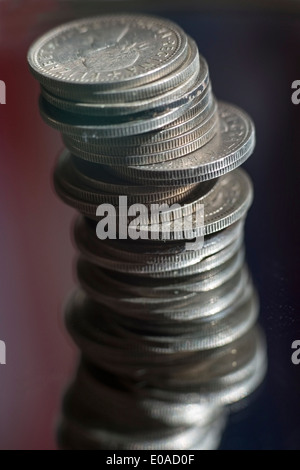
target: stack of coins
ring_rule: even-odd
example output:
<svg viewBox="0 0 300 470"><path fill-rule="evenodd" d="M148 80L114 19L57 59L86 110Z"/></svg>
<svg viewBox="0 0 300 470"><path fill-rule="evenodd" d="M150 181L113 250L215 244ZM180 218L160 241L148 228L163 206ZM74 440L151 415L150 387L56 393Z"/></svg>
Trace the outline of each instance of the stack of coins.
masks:
<svg viewBox="0 0 300 470"><path fill-rule="evenodd" d="M66 326L81 351L81 362L76 376L64 399L59 434L60 447L67 449L213 449L218 447L229 405L247 397L262 381L266 367L264 339L257 325L258 301L244 260L243 229L246 214L252 202L252 185L246 173L238 167L252 154L255 143L254 126L247 114L232 105L217 102L213 95L206 60L200 56L195 42L176 25L165 19L139 15L111 15L86 19L66 24L47 33L31 47L28 57L31 71L41 84L40 111L47 124L61 131L66 148L59 159L54 174L55 188L61 199L81 212L73 233L80 255L76 266L80 288L75 292L66 309Z"/></svg>

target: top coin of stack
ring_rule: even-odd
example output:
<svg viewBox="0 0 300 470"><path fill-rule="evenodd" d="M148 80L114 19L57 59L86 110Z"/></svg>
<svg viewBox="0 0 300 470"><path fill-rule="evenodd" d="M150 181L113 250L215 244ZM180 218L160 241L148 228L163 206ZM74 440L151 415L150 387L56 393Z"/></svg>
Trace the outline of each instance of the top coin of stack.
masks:
<svg viewBox="0 0 300 470"><path fill-rule="evenodd" d="M42 96L40 102L41 113L46 122L62 132L66 146L73 154L88 162L93 162L108 166L114 174L140 185L151 184L174 186L191 184L214 178L234 169L250 155L254 146L254 128L248 116L237 108L223 104L218 107L211 92L207 62L199 54L195 42L184 33L181 28L169 21L142 15L112 15L80 20L57 28L42 37L31 47L28 57L31 70L42 86Z"/></svg>

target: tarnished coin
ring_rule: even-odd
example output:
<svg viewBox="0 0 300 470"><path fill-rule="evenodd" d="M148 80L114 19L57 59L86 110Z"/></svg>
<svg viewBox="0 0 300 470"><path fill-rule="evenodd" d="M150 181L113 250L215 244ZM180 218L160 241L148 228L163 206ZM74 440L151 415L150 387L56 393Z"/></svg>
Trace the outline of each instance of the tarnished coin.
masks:
<svg viewBox="0 0 300 470"><path fill-rule="evenodd" d="M120 181L119 185L111 185L109 182L112 178L101 170L98 177L98 172L94 172L93 177L87 175L80 172L74 164L74 161L68 151L64 151L59 160L54 175L54 182L56 190L66 202L77 208L82 207L84 212L92 210L91 216L96 219L96 210L98 205L106 203L112 204L116 208L120 206L120 195L125 196L127 204L134 204L138 200L140 204L144 204L148 206L154 203L167 203L171 205L180 202L198 189L196 185L184 186L180 188L170 187L166 187L164 191L152 186L138 186L129 185ZM202 194L211 189L215 182L208 182L196 191L198 195L200 190ZM112 180L116 183L116 178Z"/></svg>
<svg viewBox="0 0 300 470"><path fill-rule="evenodd" d="M135 240L128 239L104 240L100 240L96 234L96 222L92 220L80 216L74 228L75 238L78 239L78 245L86 244L87 248L92 247L90 251L96 254L99 249L101 251L105 249L106 253L117 259L140 263L145 263L149 265L156 263L170 264L174 264L174 270L180 264L199 261L205 257L216 253L224 248L238 238L242 238L243 234L244 219L231 225L227 228L220 231L204 237L204 244L200 249L189 250L184 240L180 240L165 242L146 240L141 239Z"/></svg>
<svg viewBox="0 0 300 470"><path fill-rule="evenodd" d="M165 162L142 166L135 166L113 167L114 174L124 177L129 181L138 181L149 182L154 180L162 185L167 182L176 185L186 184L203 181L217 177L231 171L242 163L252 154L255 143L255 136L254 127L251 119L245 112L234 106L223 103L219 103L219 118L220 130L214 138L209 143L199 150L177 159Z"/></svg>
<svg viewBox="0 0 300 470"><path fill-rule="evenodd" d="M95 266L80 259L77 268L78 278L81 286L90 297L101 304L129 317L144 318L155 321L163 321L164 318L170 320L178 321L195 319L213 315L226 308L235 301L241 293L248 281L249 277L246 269L241 270L228 280L222 285L207 292L179 293L171 296L159 297L141 297L122 290L116 290L108 283L99 277L101 270Z"/></svg>
<svg viewBox="0 0 300 470"><path fill-rule="evenodd" d="M124 115L116 113L106 117L87 116L73 112L61 110L46 100L41 95L40 104L40 108L41 114L46 123L66 134L72 136L78 136L86 139L120 137L130 136L147 132L166 126L183 115L185 111L193 105L193 101L197 101L206 89L209 82L208 68L204 59L201 59L200 66L200 73L191 77L187 83L187 89L182 93L177 96L176 91L171 95L171 100L166 104L162 104L153 110L149 108L149 100L145 104L144 111L135 110L134 114ZM141 102L136 106L141 107ZM185 87L184 83L181 87Z"/></svg>
<svg viewBox="0 0 300 470"><path fill-rule="evenodd" d="M152 321L152 329L146 315L142 320L146 325L146 329L142 326L140 318L133 320L125 316L120 316L114 311L99 304L91 299L81 291L77 292L67 310L66 321L71 332L77 337L84 331L85 343L92 341L98 342L100 347L104 345L115 348L115 352L122 350L127 352L127 361L132 363L131 352L136 351L147 353L151 356L174 354L174 359L178 357L178 353L210 350L227 345L246 334L253 326L257 318L258 310L258 304L252 285L249 284L238 301L212 316L200 318L196 320L177 322L175 326L171 322L160 323ZM128 338L128 342L124 342L124 337Z"/></svg>
<svg viewBox="0 0 300 470"><path fill-rule="evenodd" d="M118 159L112 158L105 160L106 157L122 157L123 160L119 159L120 165L130 164L130 156L146 156L149 158L151 154L173 150L177 147L183 147L184 145L191 144L215 127L218 120L217 109L217 104L214 99L211 105L209 111L205 112L205 116L201 113L193 117L185 127L180 134L167 138L162 139L152 142L152 135L148 136L149 141L147 141L147 135L143 134L138 145L136 144L132 145L129 139L123 139L118 142L111 143L104 140L100 142L85 142L63 135L65 145L71 152L79 157L89 161L107 164L116 162L118 164ZM162 138L163 131L159 132ZM153 162L158 161L156 156Z"/></svg>
<svg viewBox="0 0 300 470"><path fill-rule="evenodd" d="M139 185L129 184L109 174L102 165L86 165L82 159L72 156L66 151L60 159L62 177L65 171L67 171L74 175L78 182L78 186L82 185L91 190L108 193L117 197L121 194L138 198L140 202L153 202L161 199L166 202L169 200L178 198L178 202L196 188L196 184L179 187L169 186L165 186L163 191L161 187L156 187L153 185ZM202 186L208 190L213 186L215 180L205 183L207 184ZM144 195L145 201L142 200Z"/></svg>
<svg viewBox="0 0 300 470"><path fill-rule="evenodd" d="M182 344L182 352L186 349L191 349L204 350L213 349L229 343L242 336L254 325L257 319L259 307L256 293L253 288L252 284L249 282L238 301L211 317L205 317L191 321L155 323L146 321L146 319L140 320L117 315L111 309L105 310L96 303L90 306L96 310L103 320L103 322L109 321L116 325L116 334L122 333L132 336L133 340L142 337L146 344L149 340L149 347L154 344L167 347L168 343L173 342ZM77 306L85 311L88 307L81 303ZM79 290L78 298L84 294Z"/></svg>
<svg viewBox="0 0 300 470"><path fill-rule="evenodd" d="M104 270L98 270L98 277L109 283L117 289L121 289L139 296L150 296L162 297L184 293L193 292L206 292L219 286L235 275L241 268L244 262L244 250L241 248L234 256L224 263L210 270L179 278L167 278L161 279L149 278L145 286L145 279L141 278L138 274L132 274L128 273L124 274L112 271Z"/></svg>
<svg viewBox="0 0 300 470"><path fill-rule="evenodd" d="M178 107L181 103L183 98L188 99L193 89L194 84L199 82L206 72L208 76L208 68L203 58L201 61L201 66L204 69L201 75L199 74L200 68L200 60L195 62L194 70L192 74L172 88L163 93L159 93L153 96L144 97L144 99L139 98L135 101L127 102L127 101L115 103L86 103L78 101L64 100L49 92L44 88L42 88L42 94L45 99L54 106L62 110L89 116L123 116L138 113L142 111L147 111L154 110L153 113L163 107ZM207 78L205 77L206 83Z"/></svg>
<svg viewBox="0 0 300 470"><path fill-rule="evenodd" d="M217 108L216 103L207 118L191 130L175 138L148 145L135 147L128 147L122 146L118 149L101 147L97 147L87 144L80 145L71 143L68 139L64 140L67 147L73 154L88 161L105 165L117 165L122 167L128 165L144 165L163 162L181 157L190 153L202 147L212 140L219 128Z"/></svg>
<svg viewBox="0 0 300 470"><path fill-rule="evenodd" d="M41 95L39 103L40 112L42 117L47 124L65 134L73 136L78 136L84 139L114 138L123 137L146 133L163 127L171 123L181 117L190 106L191 102L183 98L178 107L170 109L163 107L154 114L150 112L150 117L148 112L138 113L134 115L102 118L82 116L74 113L64 112L48 103ZM197 100L197 88L195 88L195 95L193 99Z"/></svg>
<svg viewBox="0 0 300 470"><path fill-rule="evenodd" d="M149 239L184 239L189 240L216 232L229 226L245 216L252 203L253 197L253 191L252 184L247 174L241 169L237 169L219 178L212 188L204 194L201 189L203 183L198 186L183 202L172 207L163 207L161 213L153 215L151 210L146 215L131 221L128 227L128 234L132 233L139 227L141 237L146 238L147 234ZM203 221L199 214L199 208L201 204L203 208ZM148 220L144 222L146 216Z"/></svg>
<svg viewBox="0 0 300 470"><path fill-rule="evenodd" d="M221 265L230 259L240 249L242 242L241 235L232 240L232 232L228 235L217 236L216 242L212 241L204 242L203 248L188 251L184 249L185 255L182 260L180 256L163 257L161 258L157 255L154 259L148 258L136 260L123 260L105 249L106 244L100 243L89 243L91 239L85 236L87 232L79 233L75 231L75 238L77 246L85 259L105 269L131 274L137 274L142 277L165 278L179 278L211 270ZM221 248L224 242L225 246Z"/></svg>
<svg viewBox="0 0 300 470"><path fill-rule="evenodd" d="M61 99L52 94L47 91L42 89L42 95L45 99L48 102L60 110L69 112L80 115L103 117L130 116L142 112L147 112L148 116L153 116L163 108L175 108L181 105L181 103L188 99L190 94L194 96L193 91L195 83L199 83L199 75L200 63L199 66L191 77L176 87L161 95L157 95L150 99L149 98L129 103L106 104L88 105L84 103L70 101Z"/></svg>
<svg viewBox="0 0 300 470"><path fill-rule="evenodd" d="M212 266L216 266L223 263L224 257L223 250L235 241L242 239L243 221L236 223L225 229L212 235L205 237L204 244L200 249L188 250L185 241L177 241L161 243L157 241L151 243L140 240L108 240L102 241L97 238L96 233L96 226L81 217L75 226L75 240L77 247L85 258L91 262L104 268L126 273L137 273L141 278L157 273L158 277L160 272L166 278L170 272L174 271L178 275L185 268L198 264L195 272L200 272L199 263L206 258L216 254L221 253L216 258L205 263ZM230 247L230 253L225 255L225 259L231 256L234 251Z"/></svg>
<svg viewBox="0 0 300 470"><path fill-rule="evenodd" d="M149 436L145 433L134 433L131 436L126 430L117 432L110 431L102 426L83 425L80 421L69 417L63 417L59 426L58 437L61 448L68 450L80 449L93 450L129 450L133 451L142 450L163 450L167 451L186 450L216 450L220 442L225 420L223 414L216 419L203 428L197 425L179 428L177 431L167 432L156 432L152 431Z"/></svg>
<svg viewBox="0 0 300 470"><path fill-rule="evenodd" d="M176 87L187 80L190 76L194 74L200 66L198 48L194 41L188 37L188 55L184 62L176 69L172 72L148 84L139 86L132 88L120 89L90 94L79 95L79 97L74 95L71 99L67 100L50 92L44 87L42 87L42 93L46 99L58 107L75 112L91 115L97 115L99 106L97 104L104 104L111 105L111 104L135 102L139 100L149 99L163 93ZM85 99L81 103L77 98Z"/></svg>
<svg viewBox="0 0 300 470"><path fill-rule="evenodd" d="M179 403L194 402L198 403L205 396L208 402L212 402L219 406L236 402L247 396L255 390L263 380L266 370L266 347L264 337L259 327L255 326L244 335L231 343L220 348L209 350L205 353L201 351L201 358L197 355L191 356L189 364L181 365L179 370L174 369L170 375L164 380L164 371L157 375L156 379L149 388L150 396L161 399L173 400Z"/></svg>
<svg viewBox="0 0 300 470"><path fill-rule="evenodd" d="M126 393L126 386L123 388L117 379L113 383L109 381L104 372L100 370L93 370L86 362L82 362L80 365L74 381L67 393L64 410L68 413L70 401L75 404L77 409L84 403L86 404L86 414L93 410L94 421L102 421L109 419L116 425L125 425L128 430L132 427L144 427L143 432L150 423L151 428L156 425L162 429L166 423L170 427L195 424L203 426L214 421L222 410L210 404L205 400L193 405L191 410L184 404L169 403L154 399L145 399L139 387L137 386L134 394ZM112 416L111 409L112 402L116 411ZM89 401L84 400L85 396L89 396ZM81 307L85 308L84 302Z"/></svg>
<svg viewBox="0 0 300 470"><path fill-rule="evenodd" d="M63 166L69 161L62 159L57 168L54 177L55 188L61 199L87 216L98 221L97 209L100 204L109 203L115 205L115 218L112 222L116 224L116 233L121 229L117 226L120 222L119 211L123 203L126 214L126 230L129 234L130 230L139 229L140 237L144 239L178 239L190 240L196 237L210 234L222 230L240 219L244 217L252 202L253 194L251 182L243 170L238 169L221 177L213 186L197 185L185 198L180 204L166 206L161 204L162 210L157 206L150 205L150 213L148 209L144 215L140 215L135 219L127 216L128 205L131 201L131 197L125 201L117 196L98 191L81 182L77 175L69 171L73 167ZM199 204L204 205L204 222L200 224L198 214ZM183 219L185 223L185 230L183 230L183 223ZM134 203L139 200L136 196Z"/></svg>
<svg viewBox="0 0 300 470"><path fill-rule="evenodd" d="M211 111L214 101L211 91L211 87L209 84L203 93L193 101L188 109L176 120L160 129L146 133L126 137L110 138L105 138L95 135L92 138L85 134L73 136L62 134L65 142L69 142L73 145L78 146L86 146L86 148L100 146L103 148L109 148L114 153L124 146L132 146L149 145L152 143L156 143L176 137L190 130L205 120Z"/></svg>
<svg viewBox="0 0 300 470"><path fill-rule="evenodd" d="M58 27L47 33L36 41L29 50L28 61L32 72L41 83L50 90L67 98L72 97L77 94L93 93L121 88L126 88L151 82L170 73L183 63L188 53L187 42L187 37L180 27L170 21L149 16L139 15L107 15L74 21Z"/></svg>
<svg viewBox="0 0 300 470"><path fill-rule="evenodd" d="M193 275L208 271L218 267L232 258L241 248L243 243L243 239L239 237L230 244L220 251L202 259L196 263L181 267L179 264L176 269L167 272L163 269L156 271L148 273L148 276L156 278L168 278L172 277L177 278Z"/></svg>

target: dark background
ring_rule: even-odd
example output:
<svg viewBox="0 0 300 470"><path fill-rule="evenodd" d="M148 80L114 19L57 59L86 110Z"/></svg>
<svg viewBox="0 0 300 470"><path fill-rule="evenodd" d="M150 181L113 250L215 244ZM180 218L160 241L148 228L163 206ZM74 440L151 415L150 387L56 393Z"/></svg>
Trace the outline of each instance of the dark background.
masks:
<svg viewBox="0 0 300 470"><path fill-rule="evenodd" d="M298 1L275 2L214 2L188 1L178 2L65 1L1 0L0 5L0 79L7 83L7 105L0 105L0 340L5 341L7 349L7 366L0 365L0 449L55 449L54 433L62 391L73 373L76 351L63 328L62 307L74 281L72 277L72 261L74 253L70 240L70 224L74 213L60 202L53 192L51 178L54 162L62 146L59 134L42 123L38 113L38 85L28 72L26 54L30 43L44 31L73 17L99 12L106 8L122 11L128 6L138 11L146 10L175 20L197 41L200 51L208 61L214 91L217 97L241 106L252 116L256 126L257 146L254 154L245 165L254 182L255 200L248 217L246 234L247 256L261 299L260 320L267 338L269 362L268 376L264 384L243 410L231 416L222 444L222 449L300 449L300 366L291 364L292 342L300 338L298 270L299 263L298 212L299 199L300 107L291 103L291 83L300 78L300 21Z"/></svg>

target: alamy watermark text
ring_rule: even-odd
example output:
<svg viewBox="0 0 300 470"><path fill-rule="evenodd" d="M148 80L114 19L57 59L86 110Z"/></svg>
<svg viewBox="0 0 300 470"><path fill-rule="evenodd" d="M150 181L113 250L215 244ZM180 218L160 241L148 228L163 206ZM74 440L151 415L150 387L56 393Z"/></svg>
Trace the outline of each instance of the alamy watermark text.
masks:
<svg viewBox="0 0 300 470"><path fill-rule="evenodd" d="M294 105L298 105L300 102L300 80L295 80L292 84L291 88L293 89L291 90L296 90L292 93L291 98L292 102Z"/></svg>
<svg viewBox="0 0 300 470"><path fill-rule="evenodd" d="M148 207L143 204L138 203L128 206L127 201L127 196L119 196L119 204L117 208L110 204L103 204L99 205L96 212L96 216L101 218L97 225L96 230L97 237L102 240L109 239L125 239L129 238L133 240L141 239L148 240L169 240L174 239L186 241L186 249L190 250L199 249L203 246L204 240L204 205L197 202L192 207L178 204L169 205L165 203L161 204L152 204Z"/></svg>
<svg viewBox="0 0 300 470"><path fill-rule="evenodd" d="M291 348L294 350L295 350L292 355L291 358L293 364L295 365L299 365L300 363L300 340L295 340L292 344Z"/></svg>
<svg viewBox="0 0 300 470"><path fill-rule="evenodd" d="M6 104L6 85L4 81L0 80L0 104Z"/></svg>
<svg viewBox="0 0 300 470"><path fill-rule="evenodd" d="M5 342L0 340L0 365L6 365L6 346Z"/></svg>

